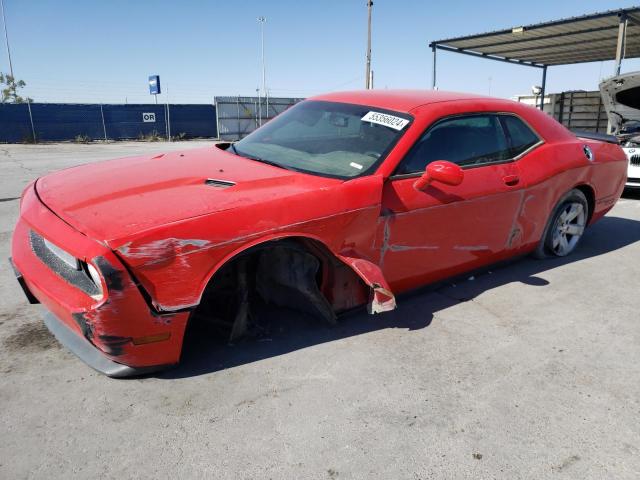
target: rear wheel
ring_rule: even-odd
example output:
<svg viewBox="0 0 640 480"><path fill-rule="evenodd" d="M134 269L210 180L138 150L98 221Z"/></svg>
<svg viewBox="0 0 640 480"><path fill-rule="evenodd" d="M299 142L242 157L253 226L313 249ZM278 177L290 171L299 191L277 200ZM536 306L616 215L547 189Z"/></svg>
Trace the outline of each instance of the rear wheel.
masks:
<svg viewBox="0 0 640 480"><path fill-rule="evenodd" d="M562 257L570 254L575 250L584 232L589 214L588 202L584 194L579 189L574 189L569 192L563 197L554 210L543 236L534 254L536 258L543 258L551 256Z"/></svg>

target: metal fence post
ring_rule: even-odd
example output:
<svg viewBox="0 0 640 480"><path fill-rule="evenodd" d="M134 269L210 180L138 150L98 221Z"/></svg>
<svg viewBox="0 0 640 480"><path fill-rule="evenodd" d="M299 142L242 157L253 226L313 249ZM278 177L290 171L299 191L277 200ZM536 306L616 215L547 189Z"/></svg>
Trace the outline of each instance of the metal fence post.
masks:
<svg viewBox="0 0 640 480"><path fill-rule="evenodd" d="M100 104L100 108L102 123L103 127L104 137L105 142L107 142L107 138L106 127L103 110L103 106L104 105Z"/></svg>
<svg viewBox="0 0 640 480"><path fill-rule="evenodd" d="M31 108L30 101L28 97L27 100L28 110L29 114L31 127L32 131L33 141L35 143L37 143L37 141L34 124Z"/></svg>
<svg viewBox="0 0 640 480"><path fill-rule="evenodd" d="M169 99L168 88L168 84L165 84L166 104L166 115L167 137L167 141L171 143L171 137L170 118L170 110Z"/></svg>
<svg viewBox="0 0 640 480"><path fill-rule="evenodd" d="M258 101L254 102L254 108L255 124L255 128L253 129L257 129L259 127L258 112Z"/></svg>
<svg viewBox="0 0 640 480"><path fill-rule="evenodd" d="M170 106L168 102L167 103L167 121L168 137L168 141L171 142L171 135L170 116Z"/></svg>
<svg viewBox="0 0 640 480"><path fill-rule="evenodd" d="M167 102L165 102L164 109L165 130L165 134L167 138L167 142L168 140L168 129L167 110Z"/></svg>
<svg viewBox="0 0 640 480"><path fill-rule="evenodd" d="M267 92L265 97L266 105L266 119L268 122L269 118L269 108L270 104L269 99L268 89L266 89L266 93Z"/></svg>
<svg viewBox="0 0 640 480"><path fill-rule="evenodd" d="M216 135L219 140L220 137L220 124L219 113L218 102L217 97L214 97L214 104L216 119Z"/></svg>
<svg viewBox="0 0 640 480"><path fill-rule="evenodd" d="M240 108L240 98L239 94L236 98L237 108L238 128L237 136L238 136L237 140L240 140L241 131L241 127Z"/></svg>

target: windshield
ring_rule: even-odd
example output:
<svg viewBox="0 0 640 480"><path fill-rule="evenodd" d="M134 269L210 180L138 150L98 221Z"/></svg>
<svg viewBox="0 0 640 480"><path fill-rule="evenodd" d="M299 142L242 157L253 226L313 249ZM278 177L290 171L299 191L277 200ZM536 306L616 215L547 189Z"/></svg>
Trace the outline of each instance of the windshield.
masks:
<svg viewBox="0 0 640 480"><path fill-rule="evenodd" d="M320 101L304 101L292 107L275 118L264 126L230 147L230 151L241 156L295 170L326 176L345 178L356 177L372 170L382 161L406 129L411 119L409 115L366 106Z"/></svg>

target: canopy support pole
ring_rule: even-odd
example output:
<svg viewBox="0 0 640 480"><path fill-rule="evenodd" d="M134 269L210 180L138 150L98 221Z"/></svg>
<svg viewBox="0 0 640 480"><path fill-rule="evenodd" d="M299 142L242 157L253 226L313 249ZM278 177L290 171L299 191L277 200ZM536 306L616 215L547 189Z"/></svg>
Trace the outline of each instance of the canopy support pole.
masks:
<svg viewBox="0 0 640 480"><path fill-rule="evenodd" d="M616 76L620 75L622 59L624 54L625 46L626 33L627 21L627 14L623 12L619 14L619 27L617 40L616 53L615 66L614 75Z"/></svg>
<svg viewBox="0 0 640 480"><path fill-rule="evenodd" d="M432 44L433 59L432 70L432 89L435 90L436 88L436 55L437 49L435 44Z"/></svg>
<svg viewBox="0 0 640 480"><path fill-rule="evenodd" d="M541 98L539 107L541 111L544 111L544 101L546 89L546 81L547 65L544 65L542 69L542 73L541 94Z"/></svg>

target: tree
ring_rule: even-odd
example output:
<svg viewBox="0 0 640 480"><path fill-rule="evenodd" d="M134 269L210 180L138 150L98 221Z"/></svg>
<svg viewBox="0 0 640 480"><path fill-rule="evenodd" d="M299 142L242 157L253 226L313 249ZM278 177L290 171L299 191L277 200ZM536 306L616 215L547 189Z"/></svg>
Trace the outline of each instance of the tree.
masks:
<svg viewBox="0 0 640 480"><path fill-rule="evenodd" d="M32 98L24 98L18 95L18 89L24 88L27 84L22 80L17 80L11 75L0 72L0 103L16 103L33 102Z"/></svg>

